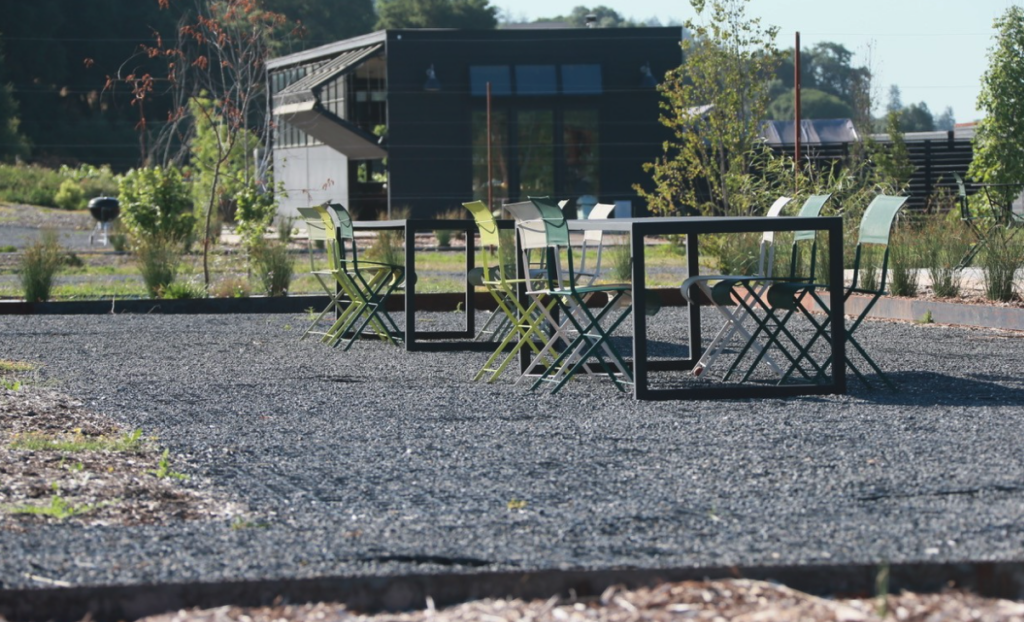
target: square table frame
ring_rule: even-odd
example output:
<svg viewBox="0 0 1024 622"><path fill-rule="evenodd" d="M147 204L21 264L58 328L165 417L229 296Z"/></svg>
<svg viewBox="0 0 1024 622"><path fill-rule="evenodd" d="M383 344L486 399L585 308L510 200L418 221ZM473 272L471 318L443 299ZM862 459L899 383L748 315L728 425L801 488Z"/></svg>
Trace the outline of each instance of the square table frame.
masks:
<svg viewBox="0 0 1024 622"><path fill-rule="evenodd" d="M629 234L632 261L633 349L634 398L640 400L701 399L782 397L810 394L841 394L846 392L846 337L843 276L843 226L841 217L651 217L617 219L568 221L568 228L578 230L594 229ZM652 236L685 235L687 248L687 270L690 275L699 275L699 236L709 234L799 230L818 230L827 232L829 244L829 296L831 335L832 382L825 384L804 383L768 386L699 386L669 389L654 389L649 386L648 372L653 371L692 369L702 354L700 304L689 302L689 358L648 361L645 267L645 239Z"/></svg>
<svg viewBox="0 0 1024 622"><path fill-rule="evenodd" d="M405 276L404 298L405 332L404 344L406 351L454 351L459 350L488 351L493 350L493 343L475 341L475 288L468 282L468 275L475 265L477 224L471 219L434 219L413 218L373 221L353 221L355 231L401 231L404 240ZM465 284L463 311L465 329L460 331L425 331L416 328L416 253L415 236L417 232L440 230L464 231L466 243ZM512 228L511 221L499 222L500 228Z"/></svg>

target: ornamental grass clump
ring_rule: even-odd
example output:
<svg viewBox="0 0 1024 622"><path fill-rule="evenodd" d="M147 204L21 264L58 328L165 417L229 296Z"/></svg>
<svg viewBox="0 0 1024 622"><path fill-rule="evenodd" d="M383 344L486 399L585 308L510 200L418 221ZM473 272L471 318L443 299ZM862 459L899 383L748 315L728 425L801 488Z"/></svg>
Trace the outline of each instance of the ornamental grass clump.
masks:
<svg viewBox="0 0 1024 622"><path fill-rule="evenodd" d="M286 246L282 243L274 243L267 240L254 244L250 250L250 257L254 274L268 296L276 297L287 295L291 280L294 273L294 266Z"/></svg>
<svg viewBox="0 0 1024 622"><path fill-rule="evenodd" d="M928 273L934 295L943 298L954 298L960 295L963 272L960 262L966 255L970 247L970 242L966 238L966 228L958 221L951 221L943 216L933 216L922 226L920 239L922 262Z"/></svg>
<svg viewBox="0 0 1024 622"><path fill-rule="evenodd" d="M56 274L64 264L64 258L65 254L58 240L57 232L50 230L44 230L38 240L24 250L19 262L19 275L25 296L27 302L44 302L50 299Z"/></svg>
<svg viewBox="0 0 1024 622"><path fill-rule="evenodd" d="M980 263L983 272L984 294L990 300L1004 302L1012 301L1017 296L1014 284L1016 272L1024 266L1024 241L1014 236L1014 231L999 227L990 234L983 250L979 253Z"/></svg>
<svg viewBox="0 0 1024 622"><path fill-rule="evenodd" d="M134 248L138 263L139 270L148 293L153 298L159 298L175 280L181 260L182 252L182 243L172 237L164 235L142 236L135 241Z"/></svg>
<svg viewBox="0 0 1024 622"><path fill-rule="evenodd" d="M919 274L917 268L919 254L918 245L919 233L911 227L904 226L897 229L892 238L889 246L891 279L889 288L891 294L895 296L914 297L919 294Z"/></svg>

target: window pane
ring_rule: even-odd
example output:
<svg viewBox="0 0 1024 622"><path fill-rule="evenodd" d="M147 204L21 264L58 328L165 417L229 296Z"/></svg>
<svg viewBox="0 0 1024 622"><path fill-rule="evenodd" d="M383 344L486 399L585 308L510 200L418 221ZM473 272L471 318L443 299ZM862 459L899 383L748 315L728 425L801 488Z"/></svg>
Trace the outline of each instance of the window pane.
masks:
<svg viewBox="0 0 1024 622"><path fill-rule="evenodd" d="M601 66L596 64L588 64L584 65L561 65L562 83L562 93L569 95L586 95L602 93L602 83Z"/></svg>
<svg viewBox="0 0 1024 622"><path fill-rule="evenodd" d="M486 96L486 83L491 82L491 91L493 96L506 96L511 95L511 80L509 67L504 65L494 65L490 66L470 66L470 84L472 96Z"/></svg>
<svg viewBox="0 0 1024 622"><path fill-rule="evenodd" d="M508 117L504 111L493 111L491 117L491 158L490 175L493 199L495 204L492 208L503 203L508 197L509 183L506 139L508 135ZM487 133L487 116L485 111L472 112L472 134L473 198L487 202L488 190Z"/></svg>
<svg viewBox="0 0 1024 622"><path fill-rule="evenodd" d="M564 194L577 197L583 194L599 195L599 161L598 114L596 110L578 110L576 111L565 111L563 119L563 131L564 151L566 170Z"/></svg>
<svg viewBox="0 0 1024 622"><path fill-rule="evenodd" d="M554 195L554 155L553 132L553 113L549 111L520 111L517 116L518 132L519 198L524 199L530 196Z"/></svg>
<svg viewBox="0 0 1024 622"><path fill-rule="evenodd" d="M557 85L554 65L516 65L516 92L520 95L552 95L557 94Z"/></svg>

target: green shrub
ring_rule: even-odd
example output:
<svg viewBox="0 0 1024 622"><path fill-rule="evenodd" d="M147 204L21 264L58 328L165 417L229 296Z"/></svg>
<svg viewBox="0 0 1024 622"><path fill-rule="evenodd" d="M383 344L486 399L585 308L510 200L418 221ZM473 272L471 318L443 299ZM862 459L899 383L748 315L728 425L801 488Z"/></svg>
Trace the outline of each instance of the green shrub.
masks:
<svg viewBox="0 0 1024 622"><path fill-rule="evenodd" d="M44 302L49 300L53 285L54 277L63 265L65 253L58 240L56 232L51 230L43 230L40 239L25 249L19 261L19 275L25 296L27 302Z"/></svg>
<svg viewBox="0 0 1024 622"><path fill-rule="evenodd" d="M921 230L922 261L929 274L934 295L938 297L956 297L960 293L962 278L962 270L959 264L970 248L970 242L965 238L966 229L958 219L952 221L941 215L933 215Z"/></svg>
<svg viewBox="0 0 1024 622"><path fill-rule="evenodd" d="M991 233L984 248L979 254L983 276L985 295L989 300L1006 302L1015 299L1014 279L1016 272L1024 266L1024 242L1014 237L1012 232L1000 227Z"/></svg>
<svg viewBox="0 0 1024 622"><path fill-rule="evenodd" d="M181 259L182 249L180 241L157 235L148 237L143 237L136 240L135 251L138 259L140 272L149 295L153 298L160 298L168 286L174 282Z"/></svg>
<svg viewBox="0 0 1024 622"><path fill-rule="evenodd" d="M243 245L249 248L264 237L276 214L278 205L274 193L260 188L255 183L242 186L235 196L236 210L235 214L236 232L240 235Z"/></svg>
<svg viewBox="0 0 1024 622"><path fill-rule="evenodd" d="M62 209L69 210L75 210L84 209L86 205L85 195L80 183L72 179L65 179L61 184L54 198L54 203Z"/></svg>
<svg viewBox="0 0 1024 622"><path fill-rule="evenodd" d="M144 238L157 237L177 242L190 242L193 235L196 221L194 214L190 190L180 170L174 167L133 169L123 176L119 185L119 197L121 209L120 219L134 244L142 244Z"/></svg>
<svg viewBox="0 0 1024 622"><path fill-rule="evenodd" d="M121 176L115 175L107 164L99 167L88 164L83 164L76 168L63 165L58 172L66 180L74 180L82 190L85 199L89 199L104 196L116 196L118 192L118 186Z"/></svg>
<svg viewBox="0 0 1024 622"><path fill-rule="evenodd" d="M262 241L251 248L250 256L254 273L268 296L286 296L294 270L293 262L284 244Z"/></svg>
<svg viewBox="0 0 1024 622"><path fill-rule="evenodd" d="M25 204L48 207L56 207L55 198L63 179L57 171L39 166L30 166L22 164L12 165L0 164L0 201L18 204Z"/></svg>
<svg viewBox="0 0 1024 622"><path fill-rule="evenodd" d="M295 226L296 218L292 216L280 216L277 221L277 235L278 239L282 244L286 244L290 242L295 232Z"/></svg>
<svg viewBox="0 0 1024 622"><path fill-rule="evenodd" d="M890 292L893 296L915 297L919 292L919 281L917 267L919 253L918 248L918 236L916 231L909 227L904 226L897 229L893 235L889 246L890 256L891 281L889 286Z"/></svg>
<svg viewBox="0 0 1024 622"><path fill-rule="evenodd" d="M239 276L228 276L218 281L211 285L210 296L218 298L248 298L251 293L251 288L247 279Z"/></svg>
<svg viewBox="0 0 1024 622"><path fill-rule="evenodd" d="M161 292L161 297L167 299L197 299L206 298L206 291L203 284L191 279L181 281L175 280L167 284Z"/></svg>

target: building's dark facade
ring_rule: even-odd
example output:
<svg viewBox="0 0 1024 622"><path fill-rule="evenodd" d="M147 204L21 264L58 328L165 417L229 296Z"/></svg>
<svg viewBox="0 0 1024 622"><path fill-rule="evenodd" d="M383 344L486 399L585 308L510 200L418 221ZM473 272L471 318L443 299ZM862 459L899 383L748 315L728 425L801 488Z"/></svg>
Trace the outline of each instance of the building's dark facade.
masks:
<svg viewBox="0 0 1024 622"><path fill-rule="evenodd" d="M369 218L369 211L410 209L413 215L428 216L456 207L465 201L488 198L486 83L491 83L491 177L495 204L548 194L561 198L592 194L604 202L637 200L632 186L648 178L641 166L659 156L666 132L659 122L659 96L653 82L681 62L680 28L641 28L473 31L447 30L386 30L273 60L269 65L277 128L274 147L275 178L287 187L282 211L330 199L345 203ZM382 142L372 133L383 126L388 129ZM387 184L380 183L384 157L387 165Z"/></svg>

